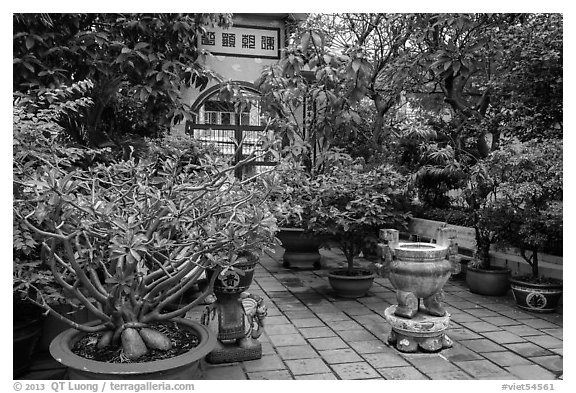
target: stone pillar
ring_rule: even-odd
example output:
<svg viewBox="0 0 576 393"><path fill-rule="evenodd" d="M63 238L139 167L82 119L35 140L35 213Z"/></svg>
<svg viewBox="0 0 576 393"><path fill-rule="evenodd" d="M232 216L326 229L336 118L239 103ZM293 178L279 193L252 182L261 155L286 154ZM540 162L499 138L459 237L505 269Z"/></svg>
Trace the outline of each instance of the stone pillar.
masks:
<svg viewBox="0 0 576 393"><path fill-rule="evenodd" d="M448 248L447 256L446 257L450 262L452 266L452 275L458 274L461 270L461 266L459 262L457 257L458 253L458 244L456 243L457 233L455 228L444 227L442 228L438 228L436 243L441 246L444 246Z"/></svg>
<svg viewBox="0 0 576 393"><path fill-rule="evenodd" d="M381 229L379 235L381 242L377 246L377 250L379 263L376 263L376 267L378 268L378 274L383 277L388 277L390 269L390 263L392 262L394 249L399 246L399 231L394 229Z"/></svg>

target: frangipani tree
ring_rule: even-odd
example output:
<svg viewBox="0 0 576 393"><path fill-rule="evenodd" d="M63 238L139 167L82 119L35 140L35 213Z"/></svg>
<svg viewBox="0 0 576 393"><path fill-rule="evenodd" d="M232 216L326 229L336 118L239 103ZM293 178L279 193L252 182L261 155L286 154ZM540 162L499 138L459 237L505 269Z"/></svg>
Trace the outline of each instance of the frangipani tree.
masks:
<svg viewBox="0 0 576 393"><path fill-rule="evenodd" d="M209 293L216 274L202 295L194 301L176 310L169 308L184 292L193 287L207 267L219 272L235 264L245 253L259 253L275 244L276 221L264 202L268 185L257 178L239 180L232 175L238 167L249 164L258 158L254 153L232 167L225 158L202 150L189 139L164 140L150 146L150 152L145 158L114 162L89 162L95 151L66 148L57 142L57 135L42 134L38 128L46 124L57 130L47 117L15 111L14 121L14 203L15 247L28 247L37 243L41 247L43 265L15 264L16 289L26 293L29 299L74 328L87 332L102 332L98 346L121 345L128 359L136 359L152 348L166 349L170 342L162 333L145 328L152 322L166 320L181 315L196 305ZM77 324L51 307L54 300L64 300L87 309L99 320L95 325ZM38 268L43 266L49 281L37 280ZM270 148L274 143L272 139L266 142Z"/></svg>

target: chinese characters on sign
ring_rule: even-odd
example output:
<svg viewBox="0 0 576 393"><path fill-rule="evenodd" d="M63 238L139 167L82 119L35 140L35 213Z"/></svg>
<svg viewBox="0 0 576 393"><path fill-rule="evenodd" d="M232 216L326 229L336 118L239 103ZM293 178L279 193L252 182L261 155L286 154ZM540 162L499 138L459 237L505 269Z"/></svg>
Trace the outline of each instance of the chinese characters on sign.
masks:
<svg viewBox="0 0 576 393"><path fill-rule="evenodd" d="M208 32L202 36L202 45L212 46L215 45L215 32Z"/></svg>
<svg viewBox="0 0 576 393"><path fill-rule="evenodd" d="M253 35L249 35L243 34L242 37L242 48L254 49L255 47L255 36Z"/></svg>
<svg viewBox="0 0 576 393"><path fill-rule="evenodd" d="M235 34L227 33L222 33L222 46L227 47L235 47Z"/></svg>
<svg viewBox="0 0 576 393"><path fill-rule="evenodd" d="M200 43L202 48L207 50L216 55L225 55L243 57L279 58L280 30L276 28L252 27L237 25L227 29L222 29L216 28L212 31L207 31L201 38Z"/></svg>

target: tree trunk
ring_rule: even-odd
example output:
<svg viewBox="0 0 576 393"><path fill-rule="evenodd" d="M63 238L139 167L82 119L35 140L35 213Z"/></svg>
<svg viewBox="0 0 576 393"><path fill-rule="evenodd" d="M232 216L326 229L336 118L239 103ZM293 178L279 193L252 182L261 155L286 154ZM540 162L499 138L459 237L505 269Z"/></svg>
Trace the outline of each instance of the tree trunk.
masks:
<svg viewBox="0 0 576 393"><path fill-rule="evenodd" d="M537 249L533 249L532 252L533 252L532 257L532 261L531 265L532 269L532 276L535 278L539 277L539 266L538 253Z"/></svg>

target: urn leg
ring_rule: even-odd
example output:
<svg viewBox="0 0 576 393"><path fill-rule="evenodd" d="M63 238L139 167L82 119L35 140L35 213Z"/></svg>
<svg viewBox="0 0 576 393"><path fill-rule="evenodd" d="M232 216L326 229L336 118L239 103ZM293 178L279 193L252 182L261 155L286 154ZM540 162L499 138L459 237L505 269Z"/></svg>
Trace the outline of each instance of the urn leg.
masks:
<svg viewBox="0 0 576 393"><path fill-rule="evenodd" d="M397 336L396 332L392 329L387 339L388 343L394 345L397 341Z"/></svg>
<svg viewBox="0 0 576 393"><path fill-rule="evenodd" d="M445 333L443 336L442 343L442 347L445 348L450 348L453 346L453 342Z"/></svg>
<svg viewBox="0 0 576 393"><path fill-rule="evenodd" d="M416 338L407 336L400 334L397 335L396 349L397 349L402 352L410 353L417 352L418 348L418 342Z"/></svg>
<svg viewBox="0 0 576 393"><path fill-rule="evenodd" d="M432 337L422 338L419 344L421 348L425 351L432 352L436 352L443 348L443 341L441 336L436 336Z"/></svg>
<svg viewBox="0 0 576 393"><path fill-rule="evenodd" d="M411 292L397 290L396 294L398 305L394 314L401 317L410 318L414 317L418 311L418 298Z"/></svg>
<svg viewBox="0 0 576 393"><path fill-rule="evenodd" d="M443 294L442 290L441 290L429 297L422 299L427 313L434 316L442 316L446 315L446 311L442 304Z"/></svg>

